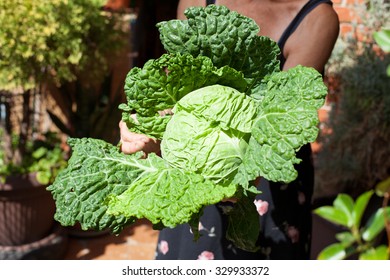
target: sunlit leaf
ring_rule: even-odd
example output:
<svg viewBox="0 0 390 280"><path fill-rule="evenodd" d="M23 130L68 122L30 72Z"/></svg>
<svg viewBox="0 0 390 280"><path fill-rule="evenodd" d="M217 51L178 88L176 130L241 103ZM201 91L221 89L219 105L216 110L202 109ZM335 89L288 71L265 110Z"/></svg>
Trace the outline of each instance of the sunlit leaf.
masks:
<svg viewBox="0 0 390 280"><path fill-rule="evenodd" d="M373 194L373 191L371 190L369 191L368 191L359 196L356 200L353 211L353 215L354 225L358 228L359 228L362 216L363 216L365 210L370 199Z"/></svg>
<svg viewBox="0 0 390 280"><path fill-rule="evenodd" d="M380 246L376 248L371 248L368 250L360 254L359 257L360 260L388 260L389 258L389 252L387 246L383 245Z"/></svg>
<svg viewBox="0 0 390 280"><path fill-rule="evenodd" d="M346 218L347 216L347 226L350 227L353 225L353 217L352 213L354 208L354 202L350 195L344 194L339 194L333 203L334 207L342 211L345 215Z"/></svg>
<svg viewBox="0 0 390 280"><path fill-rule="evenodd" d="M382 49L386 52L390 52L390 29L385 29L374 33L373 35L375 40Z"/></svg>
<svg viewBox="0 0 390 280"><path fill-rule="evenodd" d="M321 251L317 258L319 260L341 260L345 258L346 257L346 253L345 249L343 245L339 243L335 243L335 244L330 245Z"/></svg>
<svg viewBox="0 0 390 280"><path fill-rule="evenodd" d="M356 239L355 238L352 234L351 232L343 232L336 234L336 239L341 242L341 244L345 247L349 246L354 243Z"/></svg>
<svg viewBox="0 0 390 280"><path fill-rule="evenodd" d="M375 190L377 195L383 197L385 193L386 193L390 192L390 177L382 181L376 185Z"/></svg>
<svg viewBox="0 0 390 280"><path fill-rule="evenodd" d="M341 210L337 208L330 206L324 206L314 210L314 213L327 220L336 224L342 225L348 227L348 223L349 219L347 215Z"/></svg>
<svg viewBox="0 0 390 280"><path fill-rule="evenodd" d="M371 241L376 237L377 237L379 233L383 230L384 230L385 224L385 218L384 214L385 212L383 208L379 208L376 212L370 219L367 224L366 228L363 232L362 237L365 241ZM390 217L390 207L388 207L384 209L386 209L386 213L387 217Z"/></svg>

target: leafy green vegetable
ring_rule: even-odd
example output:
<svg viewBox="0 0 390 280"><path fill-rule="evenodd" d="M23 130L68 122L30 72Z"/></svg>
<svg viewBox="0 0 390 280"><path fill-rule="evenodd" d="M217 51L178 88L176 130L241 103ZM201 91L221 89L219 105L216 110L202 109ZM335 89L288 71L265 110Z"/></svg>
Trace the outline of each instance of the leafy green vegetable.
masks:
<svg viewBox="0 0 390 280"><path fill-rule="evenodd" d="M194 91L181 99L174 108L174 114L168 124L161 144L162 156L170 165L180 169L190 170L218 184L229 185L233 180L244 158L252 125L257 113L256 101L232 88L218 85L214 85Z"/></svg>
<svg viewBox="0 0 390 280"><path fill-rule="evenodd" d="M318 115L317 110L323 105L327 90L322 80L321 76L315 69L298 66L287 71L272 74L263 80L262 92L253 94L254 97L263 96L259 105L259 113L252 128L252 138L249 142L249 144L241 171L243 176L238 182L239 184L246 185L245 181L249 181L261 176L271 181L291 182L297 177L297 173L293 165L299 162L294 153L303 145L310 142L314 142L318 134Z"/></svg>
<svg viewBox="0 0 390 280"><path fill-rule="evenodd" d="M251 88L257 86L266 75L274 72L279 71L279 62L278 58L280 51L276 43L269 38L262 36L257 36L260 30L255 21L240 14L230 10L223 6L217 6L211 5L205 8L199 7L193 7L186 10L185 15L189 20L174 20L162 22L156 25L159 28L161 41L167 51L171 53L187 53L196 57L200 55L211 58L215 66L220 67L227 65L242 72L247 80Z"/></svg>
<svg viewBox="0 0 390 280"><path fill-rule="evenodd" d="M317 110L323 103L327 91L320 74L313 69L299 66L280 73L277 57L279 51L276 44L268 38L257 35L259 29L252 20L244 17L221 6L210 6L206 8L191 8L186 11L188 21L172 21L159 24L162 40L168 52L158 59L148 61L143 68L134 68L129 72L125 84L127 103L120 106L123 111L122 117L131 131L145 134L161 140L161 157L152 153L144 160L140 154L128 155L121 154L118 148L96 139L71 139L70 143L74 151L67 168L48 189L53 192L57 205L56 219L67 225L80 221L84 228L102 229L107 227L116 232L137 219L146 218L154 224L155 228L170 227L189 222L195 238L200 237L197 227L204 207L234 196L238 197L239 201L230 213L227 237L242 249L253 251L257 249L256 243L259 231L258 214L253 204L254 195L258 192L251 182L260 176L273 181L290 182L298 176L293 166L299 162L295 154L302 145L315 140L318 132L318 121ZM174 114L162 117L159 112L171 108ZM136 121L131 116L132 112L136 114Z"/></svg>
<svg viewBox="0 0 390 280"><path fill-rule="evenodd" d="M166 54L158 59L148 61L142 69L135 67L128 74L125 83L125 89L127 100L127 104L121 104L120 109L124 110L122 119L127 123L129 128L136 132L145 134L158 139L162 138L166 125L170 119L169 115L161 117L158 112L167 109L172 109L176 102L191 91L210 85L219 84L233 87L241 91L246 91L248 86L241 72L227 66L219 68L215 67L210 58L201 56L195 58L188 54ZM132 112L136 112L137 122L130 116Z"/></svg>
<svg viewBox="0 0 390 280"><path fill-rule="evenodd" d="M95 139L78 139L74 138L67 140L72 148L72 155L68 163L68 167L56 177L54 183L47 188L51 192L56 202L56 210L55 219L59 221L65 226L70 226L79 221L83 229L94 229L101 230L107 228L111 228L113 232L119 232L125 226L134 222L134 218L127 218L122 215L115 216L106 214L107 208L106 201L108 196L112 194L121 194L126 190L133 180L150 170L154 170L151 160L138 161L142 154L135 154L130 156L120 153L119 149L101 140Z"/></svg>

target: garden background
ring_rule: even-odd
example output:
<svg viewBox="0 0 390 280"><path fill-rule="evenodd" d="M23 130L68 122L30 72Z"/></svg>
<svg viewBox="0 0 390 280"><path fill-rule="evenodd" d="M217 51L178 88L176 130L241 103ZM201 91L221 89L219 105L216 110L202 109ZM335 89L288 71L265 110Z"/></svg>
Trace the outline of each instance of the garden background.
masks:
<svg viewBox="0 0 390 280"><path fill-rule="evenodd" d="M126 74L134 66L142 66L148 59L159 57L163 52L155 25L158 21L174 19L178 0L156 1L102 1L100 12L104 12L105 20L92 13L81 14L91 1L79 1L82 6L74 8L72 17L61 17L67 29L58 32L59 27L54 19L38 36L31 31L15 28L19 19L14 22L5 16L6 10L19 1L0 0L0 26L9 26L22 42L40 42L42 32L50 39L49 44L31 49L19 49L12 47L5 32L0 31L0 47L4 48L0 55L0 133L1 137L0 162L0 175L10 173L9 163L23 161L32 146L25 145L30 139L39 140L42 149L31 151L35 160L41 160L36 170L29 170L40 174L40 178L48 183L57 172L52 166L53 162L59 167L63 164L57 159L70 152L65 143L67 136L100 138L112 143L117 143L119 136L118 123L121 115L117 107L124 100L123 85ZM334 6L340 21L340 36L326 70L325 80L330 90L326 103L319 111L320 123L320 136L312 146L315 153L316 179L313 208L331 204L338 194L345 193L355 198L390 177L390 81L386 73L390 58L377 44L373 37L374 32L390 27L390 5L388 0L333 0ZM27 216L43 217L35 212L27 212L38 200L25 206L18 205L16 210L9 210L10 198L0 199L0 258L113 259L153 259L158 234L147 221L141 221L127 229L118 236L111 235L107 232L82 231L78 228L63 228L51 220L44 234L35 240L24 240L19 243L9 237L20 235L25 237L26 233L16 233L8 219L22 208L22 213L12 219L21 222ZM335 234L343 230L313 213L314 223L312 256L313 260L325 246L337 241ZM13 71L3 71L10 67L5 46L20 52L20 59L13 61ZM368 207L375 210L382 202L382 198L372 198ZM54 45L63 50L48 56L47 48ZM73 54L61 44L69 39ZM41 159L53 150L53 157L47 161ZM16 86L9 81L20 76L20 83ZM66 64L60 59L65 52L68 58ZM50 215L51 206L41 211ZM40 21L38 13L31 21ZM32 70L26 74L21 74L25 68ZM383 234L378 243L385 242ZM41 73L50 74L47 80ZM66 0L57 0L59 6ZM54 62L57 68L50 67Z"/></svg>

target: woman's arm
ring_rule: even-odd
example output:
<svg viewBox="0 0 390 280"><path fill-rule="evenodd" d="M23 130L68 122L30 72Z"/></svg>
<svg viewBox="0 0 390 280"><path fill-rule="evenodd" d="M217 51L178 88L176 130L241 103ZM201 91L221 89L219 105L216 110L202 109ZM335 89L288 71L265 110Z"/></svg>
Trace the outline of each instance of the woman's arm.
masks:
<svg viewBox="0 0 390 280"><path fill-rule="evenodd" d="M300 64L304 66L313 67L321 73L330 56L339 33L339 22L337 14L331 6L327 4L321 4L308 14L296 30L287 41L284 50L284 55L286 59L283 71Z"/></svg>

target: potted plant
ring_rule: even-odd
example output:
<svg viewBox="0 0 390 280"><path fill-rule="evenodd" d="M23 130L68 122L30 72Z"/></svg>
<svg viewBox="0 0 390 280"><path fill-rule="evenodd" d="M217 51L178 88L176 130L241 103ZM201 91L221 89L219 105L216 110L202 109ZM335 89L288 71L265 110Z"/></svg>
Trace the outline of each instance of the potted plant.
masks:
<svg viewBox="0 0 390 280"><path fill-rule="evenodd" d="M333 202L333 206L323 206L315 209L315 213L326 220L338 225L344 229L335 235L335 242L325 247L318 255L317 259L346 259L351 258L363 260L388 260L390 257L390 208L389 204L390 194L390 177L375 186L375 194L372 189L362 194L354 201L350 195L346 194L339 194ZM383 200L379 208L372 210L369 209L369 203L375 195L382 198ZM366 219L363 217L368 215Z"/></svg>
<svg viewBox="0 0 390 280"><path fill-rule="evenodd" d="M37 1L27 0L21 1L0 0L0 89L0 127L1 133L0 166L0 206L1 210L0 221L0 258L53 258L44 251L35 256L31 254L42 240L48 237L53 230L54 222L54 203L50 194L45 189L65 163L66 155L63 144L63 135L54 138L48 125L48 115L45 108L60 104L62 99L73 98L68 92L61 91L62 95L52 95L52 90L72 81L83 80L83 88L92 88L96 81L103 80L107 69L107 56L123 37L120 29L116 28L117 16L102 9L106 1L86 0L67 1L63 0ZM21 232L17 234L10 231L11 223L16 223ZM40 231L31 235L32 229Z"/></svg>

